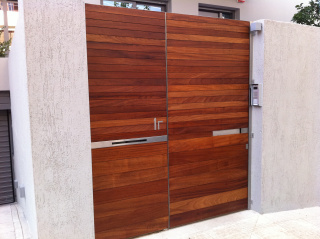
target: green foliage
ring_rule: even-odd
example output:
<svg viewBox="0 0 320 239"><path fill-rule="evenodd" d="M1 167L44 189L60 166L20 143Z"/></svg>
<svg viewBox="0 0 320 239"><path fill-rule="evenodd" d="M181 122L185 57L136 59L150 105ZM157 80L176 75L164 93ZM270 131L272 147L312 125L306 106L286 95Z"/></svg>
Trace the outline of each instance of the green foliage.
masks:
<svg viewBox="0 0 320 239"><path fill-rule="evenodd" d="M130 3L116 2L115 0L114 5L114 6L119 7L126 8L130 8Z"/></svg>
<svg viewBox="0 0 320 239"><path fill-rule="evenodd" d="M0 42L0 57L5 57L7 54L9 50L11 43L11 38L10 40L2 42ZM0 38L3 32L4 32L4 28L3 27L0 31Z"/></svg>
<svg viewBox="0 0 320 239"><path fill-rule="evenodd" d="M311 0L307 6L303 6L303 4L302 3L298 5L295 6L298 11L294 16L293 15L292 21L296 23L301 24L313 26L320 27L320 0Z"/></svg>

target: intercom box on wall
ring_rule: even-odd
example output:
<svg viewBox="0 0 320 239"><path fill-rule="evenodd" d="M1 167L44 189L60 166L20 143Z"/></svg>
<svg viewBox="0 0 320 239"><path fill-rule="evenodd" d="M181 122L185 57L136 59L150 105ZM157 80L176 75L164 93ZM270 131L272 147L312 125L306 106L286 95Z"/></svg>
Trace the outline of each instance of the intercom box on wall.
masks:
<svg viewBox="0 0 320 239"><path fill-rule="evenodd" d="M263 97L262 99L263 88L262 84L252 84L250 87L250 102L252 106L262 106L262 105Z"/></svg>

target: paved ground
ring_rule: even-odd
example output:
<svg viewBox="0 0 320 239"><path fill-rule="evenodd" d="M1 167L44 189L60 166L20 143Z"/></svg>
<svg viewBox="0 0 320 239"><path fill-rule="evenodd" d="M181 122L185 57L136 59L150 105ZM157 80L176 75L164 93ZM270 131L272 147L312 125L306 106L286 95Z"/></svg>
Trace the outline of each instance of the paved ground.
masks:
<svg viewBox="0 0 320 239"><path fill-rule="evenodd" d="M228 215L200 222L150 235L138 238L141 239L320 239L320 207L314 207L305 209L290 211L261 215L255 212L249 210ZM0 239L31 239L22 210L15 204L0 206ZM69 238L76 239L78 238Z"/></svg>
<svg viewBox="0 0 320 239"><path fill-rule="evenodd" d="M181 227L139 238L140 239L320 239L320 206L312 208L261 215L255 212L250 210L232 214L204 221Z"/></svg>
<svg viewBox="0 0 320 239"><path fill-rule="evenodd" d="M0 239L31 239L28 229L26 221L23 213L20 207L17 206L17 204L12 204L10 205L1 205L0 208Z"/></svg>

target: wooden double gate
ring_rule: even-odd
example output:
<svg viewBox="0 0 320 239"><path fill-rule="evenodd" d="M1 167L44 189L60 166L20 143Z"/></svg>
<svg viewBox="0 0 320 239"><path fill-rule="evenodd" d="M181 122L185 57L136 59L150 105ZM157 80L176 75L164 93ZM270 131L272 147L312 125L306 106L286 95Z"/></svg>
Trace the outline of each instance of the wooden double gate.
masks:
<svg viewBox="0 0 320 239"><path fill-rule="evenodd" d="M246 130L248 125L249 65L249 22L219 19L91 5L86 5L87 43L88 59L91 124L95 224L96 238L128 238L186 224L215 216L246 209L248 205L248 134Z"/></svg>

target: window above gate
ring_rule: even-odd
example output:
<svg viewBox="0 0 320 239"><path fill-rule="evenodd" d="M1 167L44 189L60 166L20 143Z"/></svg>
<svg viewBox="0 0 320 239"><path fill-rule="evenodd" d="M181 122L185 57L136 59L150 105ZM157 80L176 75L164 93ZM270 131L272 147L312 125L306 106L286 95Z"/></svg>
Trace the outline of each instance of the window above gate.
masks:
<svg viewBox="0 0 320 239"><path fill-rule="evenodd" d="M165 12L167 8L167 6L168 0L162 0L154 1L150 0L130 1L115 1L105 0L101 0L101 4L107 6L111 6L136 9L142 10L146 10L160 12Z"/></svg>
<svg viewBox="0 0 320 239"><path fill-rule="evenodd" d="M217 18L230 19L240 19L240 9L238 8L234 8L222 6L212 5L199 3L199 15L201 16Z"/></svg>

